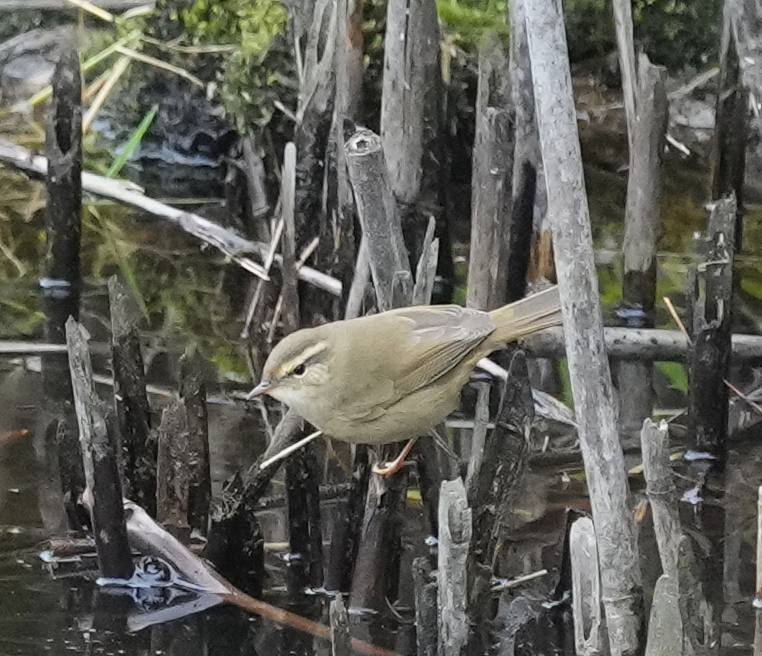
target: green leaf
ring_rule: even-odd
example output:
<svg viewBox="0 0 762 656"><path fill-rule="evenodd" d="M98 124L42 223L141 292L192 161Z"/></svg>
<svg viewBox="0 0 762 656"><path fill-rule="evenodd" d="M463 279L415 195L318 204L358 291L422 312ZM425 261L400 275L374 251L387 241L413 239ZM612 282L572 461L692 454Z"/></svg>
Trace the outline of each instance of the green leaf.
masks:
<svg viewBox="0 0 762 656"><path fill-rule="evenodd" d="M688 392L688 386L689 382L686 368L683 364L675 362L661 362L656 364L656 365L668 379L671 386L676 389L686 393Z"/></svg>
<svg viewBox="0 0 762 656"><path fill-rule="evenodd" d="M152 123L158 111L158 104L155 104L141 122L131 136L122 152L114 161L106 173L106 178L113 178L117 176L141 142Z"/></svg>

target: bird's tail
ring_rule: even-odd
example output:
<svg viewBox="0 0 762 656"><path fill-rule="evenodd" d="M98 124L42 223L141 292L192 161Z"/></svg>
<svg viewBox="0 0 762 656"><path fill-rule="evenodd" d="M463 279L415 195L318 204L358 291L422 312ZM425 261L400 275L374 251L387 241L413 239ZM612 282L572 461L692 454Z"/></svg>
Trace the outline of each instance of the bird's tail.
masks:
<svg viewBox="0 0 762 656"><path fill-rule="evenodd" d="M490 312L496 327L495 332L490 336L490 340L496 344L504 344L543 329L562 324L560 300L557 285L540 292Z"/></svg>

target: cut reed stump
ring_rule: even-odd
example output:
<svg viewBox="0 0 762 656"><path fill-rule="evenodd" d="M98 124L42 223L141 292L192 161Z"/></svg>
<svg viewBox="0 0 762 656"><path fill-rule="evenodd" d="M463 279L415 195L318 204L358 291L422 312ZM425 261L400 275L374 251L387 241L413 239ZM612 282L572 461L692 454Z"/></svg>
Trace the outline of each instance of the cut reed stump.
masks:
<svg viewBox="0 0 762 656"><path fill-rule="evenodd" d="M116 438L108 430L105 408L96 395L92 378L92 368L87 343L89 334L71 317L66 323L66 334L75 406L79 425L79 434L87 486L86 503L90 508L100 570L103 577L126 579L131 577L133 568L125 524L122 493L116 456Z"/></svg>
<svg viewBox="0 0 762 656"><path fill-rule="evenodd" d="M409 304L412 297L412 276L402 230L400 214L391 185L380 137L369 130L360 128L346 143L347 161L350 181L354 192L364 239L368 252L371 272L380 312Z"/></svg>
<svg viewBox="0 0 762 656"><path fill-rule="evenodd" d="M513 492L525 471L529 452L531 427L534 416L534 408L525 355L520 351L509 349L501 361L508 370L508 376L503 386L494 429L487 432L482 454L473 450L469 470L468 500L473 512L473 536L468 560L469 588L468 596L469 612L474 622L491 619L490 587L497 548L500 542L500 534L513 500Z"/></svg>
<svg viewBox="0 0 762 656"><path fill-rule="evenodd" d="M744 184L746 168L746 151L749 140L749 76L744 76L741 68L754 69L753 79L758 80L758 62L749 58L747 53L741 54L750 44L749 35L757 30L760 9L756 5L735 0L729 0L723 3L724 8L720 58L720 73L717 92L715 148L712 193L713 199L720 199L731 194L736 197L735 219L736 253L742 250ZM758 36L754 36L754 48L758 48Z"/></svg>
<svg viewBox="0 0 762 656"><path fill-rule="evenodd" d="M653 328L656 297L656 250L661 203L663 157L666 137L668 109L664 80L664 69L652 65L642 53L638 61L637 86L635 90L636 114L631 124L632 133L623 250L623 304L626 309L641 313L638 327ZM638 435L644 419L651 416L653 405L653 368L650 362L620 363L617 371L620 403L620 426L626 435Z"/></svg>
<svg viewBox="0 0 762 656"><path fill-rule="evenodd" d="M163 410L161 422L158 433L156 518L166 530L181 542L188 543L190 536L190 526L188 522L189 492L192 473L190 465L190 441L185 407L175 399Z"/></svg>
<svg viewBox="0 0 762 656"><path fill-rule="evenodd" d="M505 302L517 301L526 294L527 278L555 280L555 273L549 224L547 216L547 200L535 109L533 79L529 55L524 4L523 0L509 0L510 45L509 78L515 126L515 148L513 158L512 203L509 236L509 251L506 276L507 281Z"/></svg>
<svg viewBox="0 0 762 656"><path fill-rule="evenodd" d="M44 331L46 342L62 346L66 345L65 324L70 315L76 319L79 315L81 281L80 264L80 248L82 189L82 96L80 63L76 45L64 47L52 79L52 95L46 123L46 148L48 163L45 178L47 201L44 215L47 250L43 277L40 281L45 316ZM68 359L65 350L42 358L42 380L46 398L52 406L52 413L55 417L45 430L55 447L65 508L70 529L81 530L83 521L76 508L85 486L82 455L77 435L75 411L72 405L72 387Z"/></svg>
<svg viewBox="0 0 762 656"><path fill-rule="evenodd" d="M199 357L186 352L181 359L179 397L185 409L189 438L189 455L190 477L188 495L188 521L192 530L196 530L205 536L209 527L209 517L212 492L208 416L206 401L206 385L203 378L201 361Z"/></svg>
<svg viewBox="0 0 762 656"><path fill-rule="evenodd" d="M467 609L468 592L466 575L469 544L472 536L472 512L468 505L465 487L461 478L450 481L444 481L440 490L439 522L440 532L438 552L438 567L439 647L439 656L461 656L462 650L468 642L469 628Z"/></svg>
<svg viewBox="0 0 762 656"><path fill-rule="evenodd" d="M137 503L152 516L156 517L157 473L157 446L155 436L151 434L151 412L146 391L146 384L138 325L141 318L138 310L128 289L114 276L108 281L112 332L111 350L114 381L114 401L121 438L120 459L125 488L125 496Z"/></svg>
<svg viewBox="0 0 762 656"><path fill-rule="evenodd" d="M53 343L66 343L65 324L69 316L78 318L81 283L80 264L81 211L82 201L82 91L79 55L75 46L71 44L63 50L52 80L53 93L47 121L45 150L48 160L45 184L47 199L45 218L47 253L44 279L40 281L47 316L54 319L46 324L46 340Z"/></svg>
<svg viewBox="0 0 762 656"><path fill-rule="evenodd" d="M690 376L689 395L689 433L695 436L696 448L702 451L709 451L723 463L725 458L725 444L728 428L728 389L724 382L727 377L730 362L732 317L733 271L736 221L736 199L731 196L713 204L709 219L706 261L703 273L704 291L694 304L693 324L694 328L692 353L689 371Z"/></svg>
<svg viewBox="0 0 762 656"><path fill-rule="evenodd" d="M479 71L476 106L476 123L473 154L471 233L467 290L467 306L487 311L494 309L504 304L507 280L508 241L510 237L510 215L512 188L514 139L512 114L507 86L508 76L507 56L498 38L485 41L479 51Z"/></svg>
<svg viewBox="0 0 762 656"><path fill-rule="evenodd" d="M641 576L635 528L630 508L628 484L618 432L618 421L608 360L606 353L589 215L572 92L566 37L560 0L528 0L525 6L540 139L547 178L548 210L551 217L569 368L581 449L584 461L598 543L603 597L611 652L614 656L638 654L642 647L643 612Z"/></svg>
<svg viewBox="0 0 762 656"><path fill-rule="evenodd" d="M428 558L424 557L418 557L413 561L412 570L414 584L415 604L415 617L417 652L417 656L437 656L438 644L438 611L437 604L438 588L436 580L432 578L432 568Z"/></svg>
<svg viewBox="0 0 762 656"><path fill-rule="evenodd" d="M569 538L572 581L572 604L576 653L580 656L604 656L607 652L605 624L603 613L602 597L597 544L592 519L584 517L578 520L572 525Z"/></svg>

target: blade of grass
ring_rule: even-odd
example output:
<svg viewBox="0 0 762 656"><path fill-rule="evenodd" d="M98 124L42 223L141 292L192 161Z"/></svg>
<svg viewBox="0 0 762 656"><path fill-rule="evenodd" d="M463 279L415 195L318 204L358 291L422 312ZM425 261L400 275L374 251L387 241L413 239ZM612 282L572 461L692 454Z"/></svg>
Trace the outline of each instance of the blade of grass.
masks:
<svg viewBox="0 0 762 656"><path fill-rule="evenodd" d="M184 69L147 55L133 49L122 46L118 46L116 50L123 55L142 62L149 64L176 74L188 80L194 84L203 88L205 84L201 80Z"/></svg>
<svg viewBox="0 0 762 656"><path fill-rule="evenodd" d="M153 121L158 111L158 104L155 104L141 122L133 133L122 151L105 174L107 178L113 178L117 176L141 142Z"/></svg>
<svg viewBox="0 0 762 656"><path fill-rule="evenodd" d="M87 209L99 225L101 233L113 253L115 261L124 279L132 291L142 314L146 319L149 315L149 311L140 291L134 271L129 264L128 255L123 242L114 236L113 229L107 220L93 207L87 207Z"/></svg>
<svg viewBox="0 0 762 656"><path fill-rule="evenodd" d="M122 56L113 67L108 79L101 88L93 102L86 112L82 124L83 133L86 133L97 114L121 76L128 68L132 60L126 56Z"/></svg>
<svg viewBox="0 0 762 656"><path fill-rule="evenodd" d="M68 3L80 8L105 21L113 23L115 19L114 15L100 7L97 6L85 0L67 0Z"/></svg>
<svg viewBox="0 0 762 656"><path fill-rule="evenodd" d="M87 86L83 93L83 102L87 102L100 90L107 80L110 74L111 70L106 70Z"/></svg>

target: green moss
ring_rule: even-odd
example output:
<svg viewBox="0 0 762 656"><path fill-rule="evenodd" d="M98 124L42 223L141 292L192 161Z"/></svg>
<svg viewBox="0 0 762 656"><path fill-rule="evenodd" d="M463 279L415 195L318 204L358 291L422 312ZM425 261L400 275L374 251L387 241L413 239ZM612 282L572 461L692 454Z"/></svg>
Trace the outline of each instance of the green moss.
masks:
<svg viewBox="0 0 762 656"><path fill-rule="evenodd" d="M438 11L442 24L454 43L469 50L478 48L479 43L486 33L508 34L507 15L507 2L503 0L437 0Z"/></svg>

